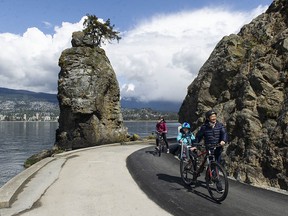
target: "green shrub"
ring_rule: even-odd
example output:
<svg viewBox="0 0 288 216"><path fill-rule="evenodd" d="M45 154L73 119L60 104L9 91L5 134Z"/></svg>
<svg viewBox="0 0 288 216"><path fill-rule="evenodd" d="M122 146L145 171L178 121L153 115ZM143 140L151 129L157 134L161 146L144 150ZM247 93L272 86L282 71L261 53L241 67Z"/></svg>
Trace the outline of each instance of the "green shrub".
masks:
<svg viewBox="0 0 288 216"><path fill-rule="evenodd" d="M130 136L130 141L136 141L141 139L141 137L137 134L132 134L134 135Z"/></svg>

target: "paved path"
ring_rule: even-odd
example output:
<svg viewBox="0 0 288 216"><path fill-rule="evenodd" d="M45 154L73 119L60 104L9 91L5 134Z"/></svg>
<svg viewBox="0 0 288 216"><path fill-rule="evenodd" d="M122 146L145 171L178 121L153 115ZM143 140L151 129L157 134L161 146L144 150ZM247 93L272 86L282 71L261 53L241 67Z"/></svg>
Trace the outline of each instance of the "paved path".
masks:
<svg viewBox="0 0 288 216"><path fill-rule="evenodd" d="M191 186L184 185L180 175L179 161L174 158L172 154L163 154L159 157L152 154L155 148L151 147L141 149L131 154L127 159L127 166L130 172L143 191L153 200L165 209L175 216L192 215L201 216L199 215L220 216L288 216L288 194L283 194L259 188L254 187L234 181L229 181L229 192L226 200L219 204L215 202L211 199L207 190L203 173L199 179L199 184Z"/></svg>
<svg viewBox="0 0 288 216"><path fill-rule="evenodd" d="M57 158L49 163L41 169L36 174L26 185L10 208L0 209L0 216L8 216L12 215L31 216L95 216L114 215L123 216L133 215L141 216L152 215L167 216L169 214L152 201L142 192L134 181L126 167L126 157L136 151L149 145L119 145L103 146L80 151L70 154L65 154Z"/></svg>

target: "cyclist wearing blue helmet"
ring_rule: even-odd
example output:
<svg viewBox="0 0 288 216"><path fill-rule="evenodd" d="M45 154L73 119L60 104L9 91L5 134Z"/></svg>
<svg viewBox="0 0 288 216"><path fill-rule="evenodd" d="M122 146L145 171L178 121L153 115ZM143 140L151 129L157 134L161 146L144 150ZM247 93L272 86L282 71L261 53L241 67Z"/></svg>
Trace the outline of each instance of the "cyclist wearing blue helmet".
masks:
<svg viewBox="0 0 288 216"><path fill-rule="evenodd" d="M190 124L186 122L185 121L182 125L182 128L181 128L179 133L177 137L177 141L184 144L184 146L191 145L195 140L195 138L193 134L190 129L191 129ZM190 148L190 151L192 151L196 149L197 148L194 147ZM189 154L186 154L187 159L189 159ZM186 147L185 151L186 153L188 149ZM179 148L180 149L181 149L180 145Z"/></svg>

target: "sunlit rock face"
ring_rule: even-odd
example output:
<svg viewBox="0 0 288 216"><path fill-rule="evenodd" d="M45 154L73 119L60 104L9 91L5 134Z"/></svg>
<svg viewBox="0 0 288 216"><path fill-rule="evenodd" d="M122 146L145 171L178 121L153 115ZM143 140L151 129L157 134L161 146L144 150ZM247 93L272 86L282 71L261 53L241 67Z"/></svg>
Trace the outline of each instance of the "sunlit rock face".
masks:
<svg viewBox="0 0 288 216"><path fill-rule="evenodd" d="M104 50L98 47L94 47L92 43L89 39L85 38L83 32L74 32L72 38L72 47L63 51L59 60L59 65L61 68L58 81L58 97L60 109L59 124L59 128L56 135L56 145L65 149L74 149L116 142L122 142L127 137L127 131L123 124L120 103L120 92L118 82L114 71L106 55Z"/></svg>
<svg viewBox="0 0 288 216"><path fill-rule="evenodd" d="M275 0L267 11L242 28L238 34L234 34L224 37L217 45L209 58L200 70L197 77L188 88L188 92L179 111L179 122L189 121L192 125L195 132L204 121L204 112L212 108L219 112L219 120L225 123L229 134L229 143L224 150L224 162L229 175L234 177L240 181L257 185L278 187L287 190L288 184L288 84L288 0Z"/></svg>

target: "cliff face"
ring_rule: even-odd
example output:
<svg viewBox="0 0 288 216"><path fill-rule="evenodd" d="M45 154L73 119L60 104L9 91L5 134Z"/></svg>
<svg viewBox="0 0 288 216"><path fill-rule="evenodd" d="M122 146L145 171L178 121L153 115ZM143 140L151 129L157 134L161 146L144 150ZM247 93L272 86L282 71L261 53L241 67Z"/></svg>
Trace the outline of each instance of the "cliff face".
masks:
<svg viewBox="0 0 288 216"><path fill-rule="evenodd" d="M56 136L56 145L65 149L73 149L122 141L126 139L127 131L123 125L123 121L120 106L120 92L118 82L114 71L103 49L97 47L93 47L92 42L84 38L83 32L74 32L72 38L72 47L63 51L59 60L59 65L61 69L58 82L58 97L60 109L59 126Z"/></svg>
<svg viewBox="0 0 288 216"><path fill-rule="evenodd" d="M195 131L204 121L204 112L212 108L219 112L219 120L225 123L229 134L229 143L225 148L224 155L225 165L229 175L234 177L243 182L259 185L277 187L288 190L288 0L275 0L265 13L254 19L251 23L244 26L237 35L233 34L222 39L217 45L209 58L200 70L197 77L188 88L188 93L179 111L179 122L190 121Z"/></svg>

